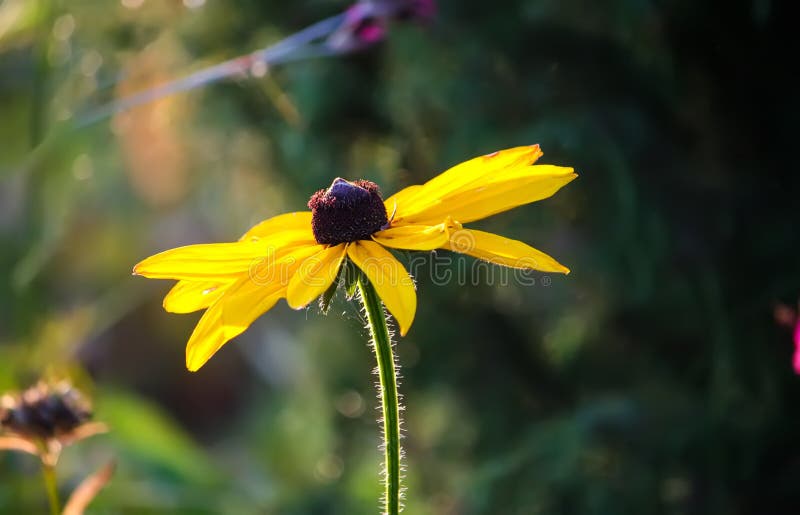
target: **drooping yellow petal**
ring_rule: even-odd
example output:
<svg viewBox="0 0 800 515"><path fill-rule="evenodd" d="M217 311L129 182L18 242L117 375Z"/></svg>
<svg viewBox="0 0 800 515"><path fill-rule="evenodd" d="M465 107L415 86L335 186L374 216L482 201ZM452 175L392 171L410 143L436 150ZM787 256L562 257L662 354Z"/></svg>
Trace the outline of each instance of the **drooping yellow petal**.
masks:
<svg viewBox="0 0 800 515"><path fill-rule="evenodd" d="M226 343L246 330L257 317L273 307L280 298L283 287L276 283L258 287L247 278L243 278L233 285L229 291L210 306L201 318L190 337L186 350L186 366L191 371L196 371L202 366Z"/></svg>
<svg viewBox="0 0 800 515"><path fill-rule="evenodd" d="M397 208L395 216L398 220L417 213L447 196L462 191L480 187L488 180L501 174L506 170L528 166L534 163L542 154L538 145L532 145L512 148L477 157L454 166L421 186L413 186L399 192L386 200L387 211L391 212L396 204Z"/></svg>
<svg viewBox="0 0 800 515"><path fill-rule="evenodd" d="M448 242L448 237L442 224L433 226L421 225L404 225L387 229L376 233L371 236L373 240L382 245L389 247L408 250L416 250L425 251L440 248Z"/></svg>
<svg viewBox="0 0 800 515"><path fill-rule="evenodd" d="M289 231L306 231L310 239L314 239L311 230L312 213L309 210L304 212L296 212L279 215L263 221L259 223L247 231L240 239L241 242L254 237L261 238L269 237L277 233Z"/></svg>
<svg viewBox="0 0 800 515"><path fill-rule="evenodd" d="M305 260L300 266L289 282L287 292L287 302L294 310L304 307L325 292L337 278L338 272L345 255L347 244L339 244L325 249Z"/></svg>
<svg viewBox="0 0 800 515"><path fill-rule="evenodd" d="M499 265L515 268L536 270L568 274L570 270L548 255L522 242L486 232L467 229L461 229L450 233L450 241L446 249L465 254Z"/></svg>
<svg viewBox="0 0 800 515"><path fill-rule="evenodd" d="M537 165L517 168L490 179L478 187L461 190L443 197L414 213L408 214L401 223L431 223L449 216L462 223L478 220L526 204L550 197L562 187L577 177L572 168L547 165Z"/></svg>
<svg viewBox="0 0 800 515"><path fill-rule="evenodd" d="M241 277L227 288L223 295L212 304L201 318L187 344L186 353L186 366L191 371L196 371L227 342L247 329L257 317L272 308L279 299L285 296L288 283L300 264L309 256L317 253L325 247L316 244L308 246L295 248L281 258L276 260L258 275Z"/></svg>
<svg viewBox="0 0 800 515"><path fill-rule="evenodd" d="M388 310L395 318L399 326L401 335L405 335L409 330L414 318L416 309L416 293L414 283L401 263L390 253L380 245L372 241L362 240L351 243L347 248L347 254L354 264L363 271L370 281Z"/></svg>
<svg viewBox="0 0 800 515"><path fill-rule="evenodd" d="M179 314L189 313L207 308L222 295L231 283L220 283L201 281L192 281L182 280L177 283L164 298L163 302L163 306L166 311Z"/></svg>
<svg viewBox="0 0 800 515"><path fill-rule="evenodd" d="M312 234L310 241L304 232L296 231L286 231L260 239L226 243L203 244L191 245L168 250L145 259L134 267L133 273L150 278L221 282L229 282L246 273L255 266L259 266L263 260L280 254L292 248L315 243Z"/></svg>
<svg viewBox="0 0 800 515"><path fill-rule="evenodd" d="M147 258L134 267L133 273L150 278L200 280L219 282L229 281L246 272L254 260L267 254L268 246L259 242L237 242L233 243L223 243L191 245L168 250Z"/></svg>

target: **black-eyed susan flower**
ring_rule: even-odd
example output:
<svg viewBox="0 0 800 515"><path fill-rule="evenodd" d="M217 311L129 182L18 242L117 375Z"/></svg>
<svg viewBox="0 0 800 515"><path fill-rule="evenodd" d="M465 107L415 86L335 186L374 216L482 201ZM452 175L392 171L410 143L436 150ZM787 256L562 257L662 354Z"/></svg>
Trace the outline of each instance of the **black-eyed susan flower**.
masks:
<svg viewBox="0 0 800 515"><path fill-rule="evenodd" d="M185 313L206 309L189 340L186 357L189 370L196 371L227 342L247 329L251 323L283 298L292 308L301 309L330 289L346 259L363 271L404 335L410 330L416 311L416 294L413 280L388 248L424 251L444 249L466 254L498 265L566 274L569 270L548 255L524 243L487 232L465 228L465 224L550 196L576 177L573 168L533 164L542 154L538 145L513 148L474 158L450 169L422 185L408 187L383 201L378 186L371 182L335 179L329 188L314 193L308 204L311 211L284 214L259 223L235 242L184 246L149 257L135 266L134 273L146 277L179 281L164 299L164 307L168 312Z"/></svg>

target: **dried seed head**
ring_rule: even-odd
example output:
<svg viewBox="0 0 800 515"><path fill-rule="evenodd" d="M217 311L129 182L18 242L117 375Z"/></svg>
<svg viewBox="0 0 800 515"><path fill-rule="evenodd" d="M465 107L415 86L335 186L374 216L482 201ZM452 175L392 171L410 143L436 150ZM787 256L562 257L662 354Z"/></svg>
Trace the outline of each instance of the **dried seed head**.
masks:
<svg viewBox="0 0 800 515"><path fill-rule="evenodd" d="M367 239L374 233L380 230L388 223L387 213L377 185L371 181L361 180L351 182L337 177L327 190L320 190L310 198L308 205L312 212L312 228L316 241L321 244L335 244Z"/></svg>
<svg viewBox="0 0 800 515"><path fill-rule="evenodd" d="M48 440L68 435L91 417L91 408L87 400L67 382L60 382L53 385L41 382L19 394L5 394L0 401L0 425L3 429L26 438L34 438Z"/></svg>

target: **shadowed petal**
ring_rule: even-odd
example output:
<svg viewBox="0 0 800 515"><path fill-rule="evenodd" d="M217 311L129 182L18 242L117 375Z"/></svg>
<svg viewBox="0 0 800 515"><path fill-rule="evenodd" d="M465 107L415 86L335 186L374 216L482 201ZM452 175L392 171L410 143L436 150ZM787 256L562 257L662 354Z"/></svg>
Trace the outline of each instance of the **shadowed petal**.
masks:
<svg viewBox="0 0 800 515"><path fill-rule="evenodd" d="M362 240L351 243L347 248L347 255L367 276L388 310L395 318L399 326L401 335L405 335L409 330L414 318L416 309L416 293L414 283L401 263L390 253L380 245L372 241Z"/></svg>
<svg viewBox="0 0 800 515"><path fill-rule="evenodd" d="M286 294L286 288L292 276L303 261L309 256L317 253L325 247L319 245L312 245L294 249L282 258L266 267L257 274L242 277L230 286L221 297L210 306L201 318L189 340L186 350L186 366L191 371L196 371L227 342L240 334L249 327L256 318L273 307L276 302Z"/></svg>
<svg viewBox="0 0 800 515"><path fill-rule="evenodd" d="M347 244L339 244L325 249L305 260L300 266L289 282L287 293L287 303L294 309L299 309L307 305L326 291L337 278L338 272L346 252Z"/></svg>
<svg viewBox="0 0 800 515"><path fill-rule="evenodd" d="M445 245L448 241L448 237L442 224L432 226L424 225L404 225L387 229L376 233L372 236L373 240L382 245L389 247L401 249L425 251L439 248Z"/></svg>
<svg viewBox="0 0 800 515"><path fill-rule="evenodd" d="M424 191L424 185L413 185L403 189L389 197L384 201L387 212L390 216L394 213L396 217L396 211L399 210L401 205L410 206L415 197Z"/></svg>
<svg viewBox="0 0 800 515"><path fill-rule="evenodd" d="M261 222L250 229L240 238L240 242L253 237L262 238L271 236L281 232L294 231L306 231L308 235L308 239L313 239L311 228L312 213L308 211L296 212L279 215L268 219Z"/></svg>
<svg viewBox="0 0 800 515"><path fill-rule="evenodd" d="M226 343L246 330L256 318L273 307L276 302L281 298L283 289L277 284L264 286L257 289L249 288L228 297L223 296L208 308L193 331L186 348L186 366L191 371L196 371L202 366ZM242 279L242 281L251 285L249 279Z"/></svg>
<svg viewBox="0 0 800 515"><path fill-rule="evenodd" d="M442 248L469 255L498 265L515 268L536 270L568 274L570 270L548 255L522 242L486 232L466 229L451 232L449 245Z"/></svg>

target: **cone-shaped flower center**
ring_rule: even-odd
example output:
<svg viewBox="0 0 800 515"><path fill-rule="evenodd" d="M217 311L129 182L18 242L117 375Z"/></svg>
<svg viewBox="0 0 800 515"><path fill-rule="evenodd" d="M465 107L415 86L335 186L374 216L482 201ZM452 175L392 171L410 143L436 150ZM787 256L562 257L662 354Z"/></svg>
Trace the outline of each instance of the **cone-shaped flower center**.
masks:
<svg viewBox="0 0 800 515"><path fill-rule="evenodd" d="M321 244L336 244L366 239L389 223L386 211L378 186L374 182L363 180L351 182L337 177L328 189L316 192L309 200L308 206L312 211L312 228L316 241Z"/></svg>

